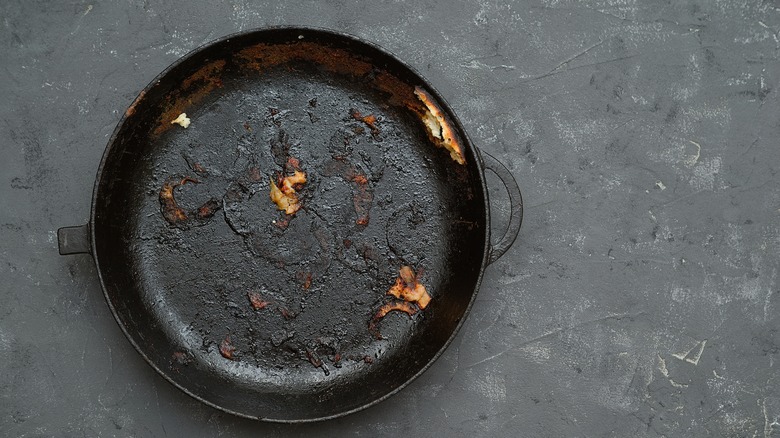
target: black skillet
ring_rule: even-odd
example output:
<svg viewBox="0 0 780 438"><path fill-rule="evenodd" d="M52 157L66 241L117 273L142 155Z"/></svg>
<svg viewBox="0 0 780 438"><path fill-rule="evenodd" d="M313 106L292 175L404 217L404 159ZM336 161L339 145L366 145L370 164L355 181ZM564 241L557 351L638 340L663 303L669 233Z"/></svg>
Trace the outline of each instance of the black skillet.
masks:
<svg viewBox="0 0 780 438"><path fill-rule="evenodd" d="M515 240L522 221L522 201L516 181L504 166L473 146L447 104L419 74L384 50L348 35L306 28L274 28L233 35L201 47L172 65L143 90L125 114L110 139L98 171L89 224L58 230L60 254L89 253L93 256L108 305L127 338L152 367L175 386L204 403L233 414L266 421L303 422L337 417L371 406L397 392L428 368L451 342L473 302L486 266L501 256ZM411 316L398 310L375 320L377 310L394 299L387 294L403 266L411 267L432 298L430 305ZM506 234L495 244L490 243L490 214L484 169L495 171L510 193L511 215ZM464 165L454 161L422 121L426 108L418 96L422 90L440 107L463 150ZM296 169L307 173L307 182L298 191L300 210L292 216L278 210L269 197L270 184ZM188 129L171 122L184 112L192 122Z"/></svg>

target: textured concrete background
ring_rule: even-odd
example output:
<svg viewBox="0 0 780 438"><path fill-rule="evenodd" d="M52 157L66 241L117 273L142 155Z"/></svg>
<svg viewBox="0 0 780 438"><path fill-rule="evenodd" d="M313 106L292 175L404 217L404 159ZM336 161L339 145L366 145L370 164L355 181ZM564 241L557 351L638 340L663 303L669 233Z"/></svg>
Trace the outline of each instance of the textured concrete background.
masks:
<svg viewBox="0 0 780 438"><path fill-rule="evenodd" d="M5 436L281 436L315 432L321 435L568 436L780 436L780 288L777 281L780 246L780 102L778 98L780 9L774 1L532 1L512 2L277 2L263 7L248 1L129 1L118 2L64 1L5 1L0 4L0 351L0 429ZM135 95L168 64L203 43L235 31L276 24L316 25L349 32L385 47L421 71L448 100L476 144L505 162L521 184L527 204L525 225L514 248L488 270L475 306L454 344L430 370L401 393L367 411L322 424L295 426L270 425L234 418L204 406L174 389L147 366L124 338L104 302L89 256L57 256L55 228L86 222L94 175L108 136Z"/></svg>

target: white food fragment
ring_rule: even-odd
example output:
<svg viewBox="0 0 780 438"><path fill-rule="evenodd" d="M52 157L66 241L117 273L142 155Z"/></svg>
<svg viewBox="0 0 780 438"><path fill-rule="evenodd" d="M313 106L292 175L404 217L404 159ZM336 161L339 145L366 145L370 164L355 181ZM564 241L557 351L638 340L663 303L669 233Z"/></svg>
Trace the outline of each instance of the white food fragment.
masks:
<svg viewBox="0 0 780 438"><path fill-rule="evenodd" d="M178 124L184 128L186 128L190 125L191 121L187 116L186 113L181 113L176 119L171 122L171 124Z"/></svg>

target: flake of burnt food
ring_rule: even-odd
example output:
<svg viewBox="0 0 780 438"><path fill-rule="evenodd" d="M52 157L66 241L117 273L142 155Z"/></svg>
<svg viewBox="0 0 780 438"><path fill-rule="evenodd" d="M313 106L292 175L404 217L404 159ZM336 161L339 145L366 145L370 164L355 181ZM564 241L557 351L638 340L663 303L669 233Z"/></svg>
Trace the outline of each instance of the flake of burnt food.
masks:
<svg viewBox="0 0 780 438"><path fill-rule="evenodd" d="M196 179L186 177L182 178L170 178L164 183L159 193L159 199L163 216L170 224L177 224L185 221L189 218L184 209L178 206L174 196L174 189L189 182L194 183L199 183Z"/></svg>
<svg viewBox="0 0 780 438"><path fill-rule="evenodd" d="M211 198L194 211L188 213L178 205L174 195L174 190L179 187L187 183L200 183L196 179L188 177L178 178L169 178L163 185L159 193L159 199L162 214L166 221L173 225L183 225L192 215L199 220L205 220L211 218L217 211L221 209L221 204L219 200L215 198Z"/></svg>
<svg viewBox="0 0 780 438"><path fill-rule="evenodd" d="M431 139L437 146L442 147L449 151L451 158L459 164L465 164L465 160L461 146L450 123L447 121L441 108L437 105L432 96L420 87L416 87L414 93L424 105L425 109L421 110L421 117Z"/></svg>
<svg viewBox="0 0 780 438"><path fill-rule="evenodd" d="M263 300L261 295L255 291L249 291L247 294L250 304L254 310L260 310L268 306L271 302Z"/></svg>
<svg viewBox="0 0 780 438"><path fill-rule="evenodd" d="M230 339L229 335L220 343L219 348L220 354L227 359L231 360L235 360L236 349L233 345Z"/></svg>
<svg viewBox="0 0 780 438"><path fill-rule="evenodd" d="M417 276L412 268L408 266L402 266L399 271L399 276L394 284L387 293L397 298L403 299L404 301L416 303L420 309L425 309L431 300L431 297L424 286L417 281Z"/></svg>
<svg viewBox="0 0 780 438"><path fill-rule="evenodd" d="M431 297L424 286L418 282L417 276L412 268L408 266L402 266L399 271L399 275L394 285L388 290L387 294L403 301L394 300L386 303L377 311L369 323L369 332L378 339L381 339L381 335L378 330L377 325L381 319L385 317L390 311L401 311L406 313L411 316L417 313L418 309L422 310L426 308L431 301Z"/></svg>
<svg viewBox="0 0 780 438"><path fill-rule="evenodd" d="M207 176L209 172L204 166L189 155L184 152L182 155L189 168L199 176Z"/></svg>
<svg viewBox="0 0 780 438"><path fill-rule="evenodd" d="M285 171L293 175L283 176L279 175L276 182L272 179L270 182L270 198L276 204L278 209L289 215L295 214L300 208L300 201L297 191L300 190L307 181L306 173L301 170L299 161L290 156L285 164Z"/></svg>
<svg viewBox="0 0 780 438"><path fill-rule="evenodd" d="M377 119L372 113L366 116L362 116L360 112L354 109L350 109L350 114L352 118L358 121L361 121L367 125L371 131L372 136L375 138L379 138L380 131L376 125Z"/></svg>

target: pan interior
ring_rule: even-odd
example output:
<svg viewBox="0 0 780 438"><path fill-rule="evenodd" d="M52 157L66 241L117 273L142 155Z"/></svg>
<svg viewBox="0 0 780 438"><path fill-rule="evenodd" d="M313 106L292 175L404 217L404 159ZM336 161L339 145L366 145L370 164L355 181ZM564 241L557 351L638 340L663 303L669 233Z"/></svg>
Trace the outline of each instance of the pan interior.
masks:
<svg viewBox="0 0 780 438"><path fill-rule="evenodd" d="M294 51L298 37L281 33L259 52L249 52L258 36L226 40L196 54L170 71L132 107L106 156L96 196L94 220L96 253L109 302L132 342L162 374L193 395L229 411L251 417L290 421L329 417L367 405L406 383L430 362L449 339L467 309L478 282L485 242L484 195L474 156L468 150L466 166L455 163L444 150L433 145L414 105L414 87L423 83L388 56L330 35L306 34L307 54L314 46L340 60L334 65L315 55L279 60L266 54ZM369 331L369 323L380 307L392 299L387 294L403 266L411 267L432 297L431 305L413 315L392 311ZM284 214L270 199L271 184L296 168L305 173L307 180L298 191L301 208L293 215ZM171 204L161 201L161 191L167 183L186 220L169 220ZM187 129L169 122L183 111L192 122Z"/></svg>

